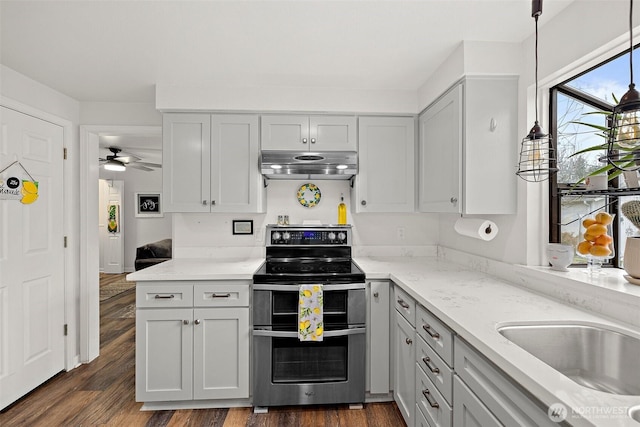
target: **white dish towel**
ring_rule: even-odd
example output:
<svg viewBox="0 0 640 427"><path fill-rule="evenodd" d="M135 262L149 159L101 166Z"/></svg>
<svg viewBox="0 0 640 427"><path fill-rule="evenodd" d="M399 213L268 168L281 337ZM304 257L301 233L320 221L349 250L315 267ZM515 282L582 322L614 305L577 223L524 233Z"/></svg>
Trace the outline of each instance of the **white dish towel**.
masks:
<svg viewBox="0 0 640 427"><path fill-rule="evenodd" d="M299 285L299 300L298 323L299 321L298 336L300 341L322 341L324 329L323 324L323 285L319 284L309 285Z"/></svg>

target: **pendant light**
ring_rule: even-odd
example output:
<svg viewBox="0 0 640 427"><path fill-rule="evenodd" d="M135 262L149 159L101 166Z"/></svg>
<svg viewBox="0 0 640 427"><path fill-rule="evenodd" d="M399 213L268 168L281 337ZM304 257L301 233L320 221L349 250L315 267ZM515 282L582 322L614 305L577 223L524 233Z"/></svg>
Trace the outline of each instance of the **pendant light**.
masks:
<svg viewBox="0 0 640 427"><path fill-rule="evenodd" d="M618 104L613 110L611 118L611 127L609 128L607 140L607 151L606 158L602 160L607 162L615 168L624 171L634 171L640 169L640 94L635 88L633 80L633 34L632 30L633 0L630 0L629 7L629 59L630 79L629 90L623 95Z"/></svg>
<svg viewBox="0 0 640 427"><path fill-rule="evenodd" d="M554 151L551 135L545 134L538 122L538 19L542 12L542 0L532 0L532 16L535 20L535 104L536 118L533 126L526 137L522 139L517 175L526 181L533 182L539 182L547 180L552 174L556 172Z"/></svg>

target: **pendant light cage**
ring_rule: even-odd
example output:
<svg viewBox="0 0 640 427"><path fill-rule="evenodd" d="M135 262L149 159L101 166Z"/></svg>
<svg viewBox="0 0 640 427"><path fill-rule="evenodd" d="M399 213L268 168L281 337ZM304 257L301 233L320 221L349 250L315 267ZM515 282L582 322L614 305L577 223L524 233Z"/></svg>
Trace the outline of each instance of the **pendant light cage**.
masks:
<svg viewBox="0 0 640 427"><path fill-rule="evenodd" d="M629 15L629 59L630 79L629 90L623 95L618 104L613 110L607 136L607 154L600 160L608 163L616 169L623 171L635 171L640 169L640 95L636 89L633 80L633 35L632 30L633 0L630 0Z"/></svg>
<svg viewBox="0 0 640 427"><path fill-rule="evenodd" d="M521 178L529 182L541 182L547 180L553 174L557 172L556 159L552 135L544 133L539 124L537 111L538 105L538 19L542 12L542 0L532 0L532 16L535 20L535 105L536 117L534 125L528 134L522 139L518 167L516 174Z"/></svg>
<svg viewBox="0 0 640 427"><path fill-rule="evenodd" d="M531 182L541 182L547 180L554 173L558 171L555 165L555 151L553 147L552 138L550 134L544 134L537 120L530 132L526 137L522 139L519 160L517 175L526 181Z"/></svg>

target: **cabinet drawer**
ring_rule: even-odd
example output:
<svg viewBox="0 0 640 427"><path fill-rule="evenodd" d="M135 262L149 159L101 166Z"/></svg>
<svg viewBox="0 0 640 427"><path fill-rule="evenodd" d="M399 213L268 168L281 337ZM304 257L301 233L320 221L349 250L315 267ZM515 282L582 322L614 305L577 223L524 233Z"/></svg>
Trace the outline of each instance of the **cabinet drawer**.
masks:
<svg viewBox="0 0 640 427"><path fill-rule="evenodd" d="M416 404L427 420L433 427L452 427L452 409L442 395L428 378L421 369L417 369L416 384Z"/></svg>
<svg viewBox="0 0 640 427"><path fill-rule="evenodd" d="M194 307L249 307L249 284L241 283L226 282L228 283L204 284L198 284L194 285Z"/></svg>
<svg viewBox="0 0 640 427"><path fill-rule="evenodd" d="M416 310L416 329L418 333L425 341L442 359L448 366L453 367L453 332L448 329L442 322L422 307L418 306Z"/></svg>
<svg viewBox="0 0 640 427"><path fill-rule="evenodd" d="M136 306L140 308L159 307L157 308L170 307L192 307L193 303L193 284L189 282L185 283L177 282L157 282L152 284L144 284L138 283L136 286Z"/></svg>
<svg viewBox="0 0 640 427"><path fill-rule="evenodd" d="M452 402L453 390L452 382L453 378L453 370L448 366L420 336L417 340L416 362L435 386L436 386L445 399L450 403Z"/></svg>
<svg viewBox="0 0 640 427"><path fill-rule="evenodd" d="M455 377L454 383L456 399L456 403L453 409L453 419L456 426L471 426L494 427L498 427L503 426L479 399L474 393L470 391L466 385L461 381L459 377Z"/></svg>
<svg viewBox="0 0 640 427"><path fill-rule="evenodd" d="M411 326L415 326L415 309L416 305L414 299L401 289L398 286L394 286L394 305L396 309L411 325Z"/></svg>

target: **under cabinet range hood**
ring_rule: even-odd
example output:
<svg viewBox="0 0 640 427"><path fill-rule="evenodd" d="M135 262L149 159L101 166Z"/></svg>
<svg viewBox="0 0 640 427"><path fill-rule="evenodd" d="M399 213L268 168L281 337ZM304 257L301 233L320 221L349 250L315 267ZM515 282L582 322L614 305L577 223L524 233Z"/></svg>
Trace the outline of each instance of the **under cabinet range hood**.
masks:
<svg viewBox="0 0 640 427"><path fill-rule="evenodd" d="M261 172L266 178L273 179L348 179L357 173L357 153L353 151L336 151L318 152L296 151L266 150L261 152L260 163Z"/></svg>

